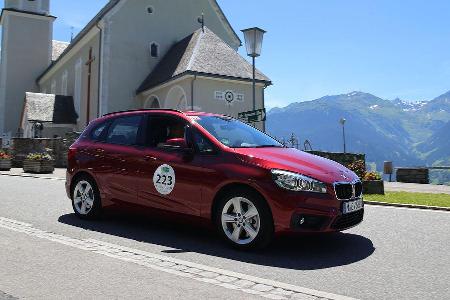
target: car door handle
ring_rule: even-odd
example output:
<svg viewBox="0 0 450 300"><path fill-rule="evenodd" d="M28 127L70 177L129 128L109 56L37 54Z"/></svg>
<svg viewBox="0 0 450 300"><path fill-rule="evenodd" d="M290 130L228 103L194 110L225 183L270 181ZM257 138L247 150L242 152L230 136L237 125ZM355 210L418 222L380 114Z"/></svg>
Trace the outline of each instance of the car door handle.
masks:
<svg viewBox="0 0 450 300"><path fill-rule="evenodd" d="M157 158L152 156L146 155L145 157L144 155L144 160L147 161L156 161L157 159Z"/></svg>

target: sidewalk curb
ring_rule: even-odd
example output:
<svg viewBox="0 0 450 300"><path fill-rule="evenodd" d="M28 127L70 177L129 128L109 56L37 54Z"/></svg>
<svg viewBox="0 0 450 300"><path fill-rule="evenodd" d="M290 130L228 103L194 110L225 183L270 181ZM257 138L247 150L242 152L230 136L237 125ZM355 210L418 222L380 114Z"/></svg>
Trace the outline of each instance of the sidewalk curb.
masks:
<svg viewBox="0 0 450 300"><path fill-rule="evenodd" d="M57 177L41 176L30 174L8 174L0 173L0 176L18 177L31 178L39 179L54 180L59 181L63 181L67 180L65 178Z"/></svg>
<svg viewBox="0 0 450 300"><path fill-rule="evenodd" d="M372 205L377 206L387 206L403 208L410 208L428 210L443 211L450 212L450 207L443 207L431 206L419 205L409 204L389 203L384 202L368 201L364 200L364 204Z"/></svg>

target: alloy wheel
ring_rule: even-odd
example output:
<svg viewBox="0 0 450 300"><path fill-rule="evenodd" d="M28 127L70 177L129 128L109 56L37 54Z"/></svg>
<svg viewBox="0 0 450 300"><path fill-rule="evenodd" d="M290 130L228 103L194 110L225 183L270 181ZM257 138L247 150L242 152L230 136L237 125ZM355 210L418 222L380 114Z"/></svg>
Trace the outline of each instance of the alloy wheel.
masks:
<svg viewBox="0 0 450 300"><path fill-rule="evenodd" d="M227 237L236 244L243 245L251 243L258 235L260 228L260 215L254 204L249 200L243 197L235 197L227 201L222 211L221 218L222 227Z"/></svg>
<svg viewBox="0 0 450 300"><path fill-rule="evenodd" d="M90 183L86 181L79 181L74 189L73 198L74 207L80 215L88 215L92 209L94 205L94 191Z"/></svg>

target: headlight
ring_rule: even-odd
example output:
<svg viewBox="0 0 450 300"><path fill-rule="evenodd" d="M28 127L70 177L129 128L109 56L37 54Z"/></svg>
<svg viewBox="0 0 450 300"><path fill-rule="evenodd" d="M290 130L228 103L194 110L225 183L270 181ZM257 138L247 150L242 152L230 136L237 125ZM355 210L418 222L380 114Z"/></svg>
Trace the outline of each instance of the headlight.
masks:
<svg viewBox="0 0 450 300"><path fill-rule="evenodd" d="M279 187L289 190L294 191L316 192L319 193L326 193L327 189L325 183L319 181L303 175L287 171L279 170L273 169L275 170L271 170L272 175L273 179Z"/></svg>

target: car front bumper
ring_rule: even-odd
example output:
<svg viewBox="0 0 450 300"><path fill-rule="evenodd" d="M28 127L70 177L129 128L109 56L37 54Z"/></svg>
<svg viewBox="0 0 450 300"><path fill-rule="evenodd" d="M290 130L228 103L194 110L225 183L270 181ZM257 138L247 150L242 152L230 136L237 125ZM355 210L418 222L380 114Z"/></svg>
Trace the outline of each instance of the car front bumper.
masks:
<svg viewBox="0 0 450 300"><path fill-rule="evenodd" d="M269 184L262 189L268 193L264 196L268 201L272 212L276 233L293 232L303 232L307 233L318 232L333 232L345 230L355 226L363 221L364 213L364 203L361 209L345 214L343 212L343 204L349 201L342 201L337 199L332 191L325 194L306 192L293 192L281 189L273 185Z"/></svg>

